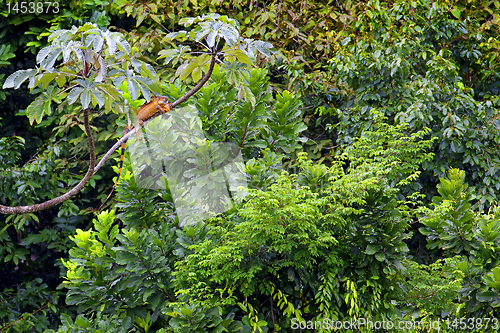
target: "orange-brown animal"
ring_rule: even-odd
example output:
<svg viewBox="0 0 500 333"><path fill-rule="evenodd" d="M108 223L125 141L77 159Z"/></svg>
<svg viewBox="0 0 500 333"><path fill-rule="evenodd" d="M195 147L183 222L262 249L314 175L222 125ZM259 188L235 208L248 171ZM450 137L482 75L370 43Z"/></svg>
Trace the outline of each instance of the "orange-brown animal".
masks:
<svg viewBox="0 0 500 333"><path fill-rule="evenodd" d="M163 96L152 96L150 102L144 104L137 109L137 117L141 126L145 121L152 117L159 112L164 113L169 112L172 108L169 102L167 97ZM112 189L110 193L99 209L100 210L104 205L110 197L115 189L121 174L122 170L124 157L126 146L126 141L122 143L121 148L120 163L117 178ZM134 126L130 127L127 125L124 131L124 135L128 133Z"/></svg>

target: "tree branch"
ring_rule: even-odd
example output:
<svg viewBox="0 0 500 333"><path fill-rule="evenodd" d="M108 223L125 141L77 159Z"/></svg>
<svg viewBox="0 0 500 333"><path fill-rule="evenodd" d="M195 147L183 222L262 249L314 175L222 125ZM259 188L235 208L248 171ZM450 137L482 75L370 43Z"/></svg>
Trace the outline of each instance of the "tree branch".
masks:
<svg viewBox="0 0 500 333"><path fill-rule="evenodd" d="M135 128L126 134L116 143L110 148L96 166L95 146L90 127L88 118L89 110L85 108L84 113L84 125L87 136L90 155L90 164L86 174L82 180L72 189L68 192L56 198L41 203L28 206L19 206L13 207L0 205L0 213L7 214L19 214L30 213L43 210L50 208L67 200L81 191L86 185L97 171L101 168L104 163L119 146L134 134L143 126L156 117L157 115L152 117L143 123L141 127ZM184 96L170 104L171 109L184 102L194 94L207 82L211 75L217 58L217 53L212 49L212 57L209 69L200 82L187 93Z"/></svg>
<svg viewBox="0 0 500 333"><path fill-rule="evenodd" d="M216 52L212 53L212 58L209 69L205 75L200 82L187 93L183 96L177 100L170 104L170 106L172 109L177 106L186 101L190 97L194 94L207 82L211 75L213 71L214 66L216 62ZM145 121L141 127L134 128L126 134L117 142L112 146L99 162L95 168L94 173L96 173L115 150L119 148L123 142L127 141L130 137L134 135L138 130L144 126L150 121L157 117L160 114L158 114Z"/></svg>
<svg viewBox="0 0 500 333"><path fill-rule="evenodd" d="M206 74L200 82L181 98L171 104L172 109L173 108L184 102L195 93L207 82L211 75L216 61L217 56L216 52L212 49L212 57L209 69Z"/></svg>
<svg viewBox="0 0 500 333"><path fill-rule="evenodd" d="M84 109L84 125L88 140L88 144L90 155L90 164L86 174L82 180L72 189L66 193L60 196L42 203L26 206L19 206L13 207L0 205L0 213L7 214L19 214L30 213L43 210L50 208L67 200L81 191L89 181L95 173L94 170L96 161L94 141L89 123L89 109Z"/></svg>

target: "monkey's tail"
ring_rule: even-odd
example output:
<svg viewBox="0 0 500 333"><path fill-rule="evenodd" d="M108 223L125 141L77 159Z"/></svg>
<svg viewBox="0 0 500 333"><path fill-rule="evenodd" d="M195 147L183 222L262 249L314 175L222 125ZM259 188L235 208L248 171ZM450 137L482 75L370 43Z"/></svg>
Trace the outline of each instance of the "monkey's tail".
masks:
<svg viewBox="0 0 500 333"><path fill-rule="evenodd" d="M116 187L121 175L122 171L124 158L126 147L126 141L122 143L121 147L121 151L119 169L116 181L115 182L111 191L108 196L101 205L98 210L100 211L112 195ZM129 132L130 131L126 126L124 133L125 134Z"/></svg>

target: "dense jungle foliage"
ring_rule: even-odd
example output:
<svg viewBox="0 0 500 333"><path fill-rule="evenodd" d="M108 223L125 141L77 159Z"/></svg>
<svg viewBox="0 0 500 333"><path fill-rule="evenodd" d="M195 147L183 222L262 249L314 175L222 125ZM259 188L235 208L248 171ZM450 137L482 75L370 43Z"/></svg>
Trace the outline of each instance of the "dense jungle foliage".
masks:
<svg viewBox="0 0 500 333"><path fill-rule="evenodd" d="M176 101L211 72L210 79L201 89L171 112L170 118L158 117L130 139L120 179L111 199L100 209L117 176L120 150L115 152L76 196L48 209L27 214L0 214L0 252L2 276L0 283L0 332L449 332L499 332L500 324L500 5L498 0L328 1L306 0L216 0L168 1L110 0L30 1L36 6L21 8L21 2L6 0L0 6L0 206L28 206L58 197L75 187L92 164L85 124L88 115L98 161L122 137L125 125L139 125L132 112L157 94ZM140 146L144 136L162 144ZM137 178L137 170L152 171L143 178ZM217 57L213 73L209 68L210 58Z"/></svg>

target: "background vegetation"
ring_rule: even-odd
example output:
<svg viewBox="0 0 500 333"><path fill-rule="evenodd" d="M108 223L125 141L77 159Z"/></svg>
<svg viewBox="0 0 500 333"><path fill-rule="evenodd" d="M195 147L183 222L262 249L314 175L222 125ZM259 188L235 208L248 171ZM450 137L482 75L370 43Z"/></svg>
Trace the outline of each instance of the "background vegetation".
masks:
<svg viewBox="0 0 500 333"><path fill-rule="evenodd" d="M469 331L495 332L494 321L481 328L471 318L500 318L500 169L499 151L500 137L500 2L487 0L343 1L158 1L154 4L137 1L75 0L60 4L59 14L8 13L7 4L0 4L0 83L14 72L41 66L37 54L51 43L47 36L60 29L78 29L91 22L104 31L119 32L130 46L131 81L142 75L152 81L144 85L174 101L198 81L204 71L197 44L168 33L197 27L180 25L181 19L215 12L239 22L240 36L272 43L276 52L271 56L261 44L255 47L255 60L233 51L216 67L209 82L187 102L197 111L209 145L232 143L241 151L250 189L247 198L232 209L200 224L180 228L170 189L148 190L136 185L128 158L114 199L103 212L97 210L113 185L115 159L109 160L78 195L56 207L36 213L0 216L0 253L3 278L0 282L0 331L19 332L217 332L292 332L292 320L352 319L434 321L441 319L441 332L457 332L466 326ZM30 90L25 82L16 90L5 87L0 92L0 205L29 205L57 197L78 183L89 164L82 109L85 98L53 93L64 85L53 78ZM98 101L88 100L95 112L90 116L99 158L122 136L128 112ZM123 106L138 107L145 92L129 82L126 88L110 78L104 91L121 96ZM182 67L185 60L195 65Z"/></svg>

